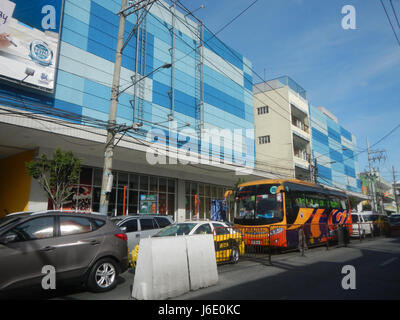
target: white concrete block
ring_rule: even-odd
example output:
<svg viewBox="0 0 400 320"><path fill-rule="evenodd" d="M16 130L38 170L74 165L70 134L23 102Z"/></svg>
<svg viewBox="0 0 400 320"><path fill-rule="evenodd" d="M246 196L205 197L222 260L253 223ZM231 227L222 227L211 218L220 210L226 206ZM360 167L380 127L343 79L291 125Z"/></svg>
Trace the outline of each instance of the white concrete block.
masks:
<svg viewBox="0 0 400 320"><path fill-rule="evenodd" d="M193 235L191 236L186 236L187 249L189 269L190 289L195 290L214 285L218 282L218 274L217 269L215 249L213 237L212 235Z"/></svg>
<svg viewBox="0 0 400 320"><path fill-rule="evenodd" d="M139 251L132 292L132 297L141 300L158 300L176 297L190 291L213 285L218 282L218 277L215 253L214 243L212 235L196 235L192 236L149 238L141 239L139 246Z"/></svg>
<svg viewBox="0 0 400 320"><path fill-rule="evenodd" d="M187 249L185 240L180 237L163 237L159 238L153 238L152 246L153 262L153 291L154 289L153 299L163 299L178 296L190 291L189 280L189 272L187 256Z"/></svg>
<svg viewBox="0 0 400 320"><path fill-rule="evenodd" d="M153 238L141 239L139 246L139 252L133 286L132 293L132 297L138 299L150 300L164 299L178 296L190 291L187 256L186 241L183 237L163 237L159 238Z"/></svg>
<svg viewBox="0 0 400 320"><path fill-rule="evenodd" d="M139 299L151 299L152 287L153 287L152 274L152 239L150 238L140 239L140 246L135 273L134 281L132 291L132 297Z"/></svg>

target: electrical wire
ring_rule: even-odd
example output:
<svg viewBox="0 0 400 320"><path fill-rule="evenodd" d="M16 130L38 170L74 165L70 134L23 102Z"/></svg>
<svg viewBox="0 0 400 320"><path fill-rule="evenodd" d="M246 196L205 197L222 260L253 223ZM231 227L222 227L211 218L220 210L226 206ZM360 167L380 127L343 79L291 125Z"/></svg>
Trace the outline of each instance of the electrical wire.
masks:
<svg viewBox="0 0 400 320"><path fill-rule="evenodd" d="M221 31L224 29L241 15L248 9L256 3L258 1L254 1L254 2L238 15L224 26L224 27L220 29L217 33ZM162 26L166 26L161 22L163 21L159 21ZM126 107L131 107L126 105L121 103L121 105L123 105ZM178 61L183 59L186 55L181 58L182 59L176 60ZM167 10L169 9L164 6L162 7L166 8ZM231 77L230 79L233 81L234 81ZM73 89L78 90L75 88L70 88ZM158 20L159 20L157 17L155 18ZM65 71L69 72L70 71L64 70ZM159 11L162 13L162 10ZM207 40L211 40L211 38ZM74 60L78 62L80 61ZM286 159L282 159L280 160L284 160ZM191 32L195 33L194 31ZM215 32L214 37L216 34ZM187 83L184 84L188 85ZM178 18L180 18L179 15ZM180 19L181 21L183 20L181 19ZM182 41L184 40L182 39L181 39ZM147 87L146 90L148 90ZM189 54L188 52L187 55ZM76 75L79 76L81 75ZM90 78L89 80L91 80ZM68 87L67 85L66 87ZM192 85L191 87L193 87ZM81 92L83 92L82 90ZM179 79L178 80L179 82Z"/></svg>
<svg viewBox="0 0 400 320"><path fill-rule="evenodd" d="M233 79L217 66L211 61L205 57L203 58L212 65L218 70L228 78L230 79L239 86ZM268 96L263 92L262 92L267 98L271 100L278 106L283 110L287 112L290 116L290 112L288 111L279 104L273 100L270 96ZM222 41L217 38L219 41L221 43L232 53L240 60L239 57L237 57L236 53L232 51L232 49L225 45ZM274 109L275 108L271 108L271 109L290 123L291 123L291 120L285 117ZM280 95L278 91L276 91L286 102L291 103L284 96ZM216 33L212 33L212 31L207 28L211 34L215 37L216 37ZM247 67L251 69L254 74L256 72L249 66L244 63ZM254 98L262 103L263 103L263 101L259 100L254 94L253 97ZM181 22L185 22L178 16L176 15L174 16L181 20ZM190 47L191 47L189 44L182 39L179 40L181 40ZM325 129L317 123L316 123L319 128ZM177 60L183 59L189 53ZM197 36L195 32L193 32L199 39L201 41L203 40ZM169 9L164 6L164 7L167 11ZM336 149L333 150L340 151L342 150L340 149L341 150ZM175 14L171 12L169 12L173 15ZM269 84L268 85L275 91ZM207 41L203 42L206 43ZM236 69L233 70L237 71ZM342 147L342 145L339 146ZM212 38L208 39L209 40Z"/></svg>
<svg viewBox="0 0 400 320"><path fill-rule="evenodd" d="M214 33L206 27L206 28L212 35L212 37L208 39L203 44L207 43L209 41L213 38L216 37L218 41L224 45L230 51L237 57L236 54L219 39L215 36L223 30L232 23L257 2L259 0L257 0L253 2L236 16L232 19L215 33ZM195 50L197 48L192 48L189 44L189 47L193 50L191 51L190 51L185 55L179 59L175 61L175 63L181 60L191 53L191 52ZM173 15L175 14L168 8L164 5L160 3L156 4L163 7ZM186 23L186 21L184 21L177 15L174 16L179 19L181 22ZM168 29L164 24L161 20L160 22L157 17L155 17L160 23L160 24ZM183 4L178 1L178 3L186 9L186 11L191 12L183 6ZM234 81L231 77L227 76L224 72L225 77L226 76L233 81ZM199 21L201 21L194 16L195 15L191 15ZM187 27L190 28L190 24L186 24ZM179 38L177 38L183 41L185 41L183 39ZM291 122L290 119L285 119L290 122ZM192 30L193 33L196 34L196 32ZM322 128L324 127L319 126L319 124L316 125ZM255 73L255 72L252 68L252 72ZM282 108L284 110L289 113L287 110ZM124 105L128 108L130 106ZM341 149L339 150L335 150L337 151L341 151ZM161 9L160 12L163 14ZM213 63L214 67L217 67L214 65ZM83 9L84 11L84 8L80 8ZM245 66L249 67L248 65ZM260 76L257 77L261 78ZM266 96L269 98L271 97ZM279 103L278 106L280 107Z"/></svg>
<svg viewBox="0 0 400 320"><path fill-rule="evenodd" d="M227 25L228 25L235 20L236 19L233 20L229 23L224 26L224 30L225 29ZM241 15L240 13L237 17L236 15L236 18ZM256 1L252 3L254 4L251 5L256 4L254 3L258 1ZM291 121L289 119L286 120ZM232 80L234 79L229 78ZM247 10L249 7L246 9ZM215 37L215 34L214 35Z"/></svg>
<svg viewBox="0 0 400 320"><path fill-rule="evenodd" d="M400 30L400 24L395 10L393 5L392 0L390 0L390 2L392 9L394 15L398 26Z"/></svg>
<svg viewBox="0 0 400 320"><path fill-rule="evenodd" d="M396 39L398 44L399 44L400 47L400 41L394 28L388 13L384 5L382 0L380 0L382 6L385 12L387 19L389 22Z"/></svg>

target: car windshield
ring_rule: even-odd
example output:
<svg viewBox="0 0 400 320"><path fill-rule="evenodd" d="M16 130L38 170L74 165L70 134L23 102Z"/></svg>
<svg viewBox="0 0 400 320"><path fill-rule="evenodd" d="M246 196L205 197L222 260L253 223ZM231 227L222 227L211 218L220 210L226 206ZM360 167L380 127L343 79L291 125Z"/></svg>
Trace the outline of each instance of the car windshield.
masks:
<svg viewBox="0 0 400 320"><path fill-rule="evenodd" d="M282 194L276 192L279 185L258 185L241 187L236 194L236 202L240 217L234 220L240 224L269 224L282 221L283 217Z"/></svg>
<svg viewBox="0 0 400 320"><path fill-rule="evenodd" d="M351 215L352 219L352 222L355 223L359 222L359 220L358 215Z"/></svg>
<svg viewBox="0 0 400 320"><path fill-rule="evenodd" d="M152 237L155 237L173 236L178 235L188 235L191 231L197 224L195 223L180 223L176 224L173 224L166 227L161 230Z"/></svg>

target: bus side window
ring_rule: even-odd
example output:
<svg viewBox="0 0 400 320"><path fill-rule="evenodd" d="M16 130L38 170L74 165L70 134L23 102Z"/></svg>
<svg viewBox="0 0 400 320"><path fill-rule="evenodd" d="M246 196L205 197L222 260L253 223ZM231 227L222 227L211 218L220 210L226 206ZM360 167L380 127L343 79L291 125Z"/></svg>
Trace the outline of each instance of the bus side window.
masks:
<svg viewBox="0 0 400 320"><path fill-rule="evenodd" d="M306 207L309 208L319 208L319 206L318 195L316 194L311 193L307 193L305 196L306 200Z"/></svg>
<svg viewBox="0 0 400 320"><path fill-rule="evenodd" d="M340 206L339 199L335 198L331 198L329 201L329 205L330 209L340 209Z"/></svg>
<svg viewBox="0 0 400 320"><path fill-rule="evenodd" d="M297 208L306 208L306 203L304 195L299 193L295 193L291 195L294 203L294 206L297 206Z"/></svg>

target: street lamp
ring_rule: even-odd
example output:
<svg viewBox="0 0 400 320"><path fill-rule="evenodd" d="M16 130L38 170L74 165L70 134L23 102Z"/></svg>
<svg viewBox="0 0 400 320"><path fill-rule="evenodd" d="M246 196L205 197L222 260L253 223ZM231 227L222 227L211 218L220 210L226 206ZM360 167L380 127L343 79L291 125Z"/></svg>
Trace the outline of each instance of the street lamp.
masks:
<svg viewBox="0 0 400 320"><path fill-rule="evenodd" d="M187 13L185 16L185 17L189 15L193 15L193 13L201 9L204 9L205 7L205 6L203 3L200 7L192 11Z"/></svg>

